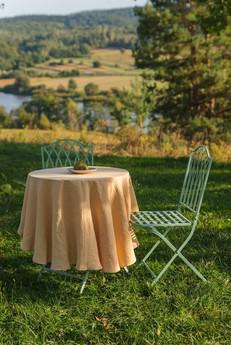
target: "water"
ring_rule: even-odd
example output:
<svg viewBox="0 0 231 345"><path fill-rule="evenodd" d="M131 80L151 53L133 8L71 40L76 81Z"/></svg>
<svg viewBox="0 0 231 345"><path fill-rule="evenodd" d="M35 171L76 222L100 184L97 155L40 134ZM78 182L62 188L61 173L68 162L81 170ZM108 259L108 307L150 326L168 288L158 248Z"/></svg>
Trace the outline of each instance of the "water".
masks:
<svg viewBox="0 0 231 345"><path fill-rule="evenodd" d="M114 119L110 116L110 110L108 106L99 102L90 101L86 102L79 101L77 103L78 109L82 112L82 116L80 118L80 123L84 121L88 126L89 128L93 129L97 126L97 122L100 118L105 121L105 125L108 127L108 131L113 131L118 125ZM0 106L4 106L4 107L8 113L15 109L19 108L23 103L31 100L31 96L22 96L0 92ZM132 122L135 122L136 114L132 112L131 116ZM146 119L145 126L149 124L150 119Z"/></svg>
<svg viewBox="0 0 231 345"><path fill-rule="evenodd" d="M23 102L31 100L29 96L22 96L10 94L0 92L0 106L4 106L7 112L9 112L21 106Z"/></svg>

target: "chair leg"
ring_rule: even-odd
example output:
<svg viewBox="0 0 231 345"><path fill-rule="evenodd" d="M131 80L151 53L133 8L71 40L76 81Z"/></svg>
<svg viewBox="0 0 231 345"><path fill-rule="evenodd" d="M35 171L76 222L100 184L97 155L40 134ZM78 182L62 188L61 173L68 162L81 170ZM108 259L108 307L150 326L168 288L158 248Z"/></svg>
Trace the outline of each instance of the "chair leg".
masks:
<svg viewBox="0 0 231 345"><path fill-rule="evenodd" d="M158 275L158 277L157 275L152 283L152 285L156 284L162 276L166 271L173 261L176 259L177 255L174 255L169 261Z"/></svg>
<svg viewBox="0 0 231 345"><path fill-rule="evenodd" d="M124 267L123 267L126 273L129 274L129 270L126 266Z"/></svg>
<svg viewBox="0 0 231 345"><path fill-rule="evenodd" d="M82 282L80 289L80 294L82 294L86 285L87 279L88 281L89 272L88 270L84 276L85 277L81 277L80 275L68 273L69 272L59 271L55 270L50 268L45 265L41 265L41 268L38 276L38 280L40 280L43 272L46 271L55 273L59 275L68 277L73 278Z"/></svg>
<svg viewBox="0 0 231 345"><path fill-rule="evenodd" d="M203 282L207 282L206 278L194 267L196 266L194 266L185 258L183 254L177 251L177 253L172 256L172 257L159 274L154 280L152 284L153 285L158 282L161 277L165 272L174 260L178 257L180 257L185 263Z"/></svg>
<svg viewBox="0 0 231 345"><path fill-rule="evenodd" d="M155 244L142 260L138 265L136 269L138 269L143 263L144 265L147 260L159 245L161 242L161 240L158 240ZM167 229L163 235L166 236L170 230L171 229ZM146 263L146 267L150 270L151 270L149 266Z"/></svg>
<svg viewBox="0 0 231 345"><path fill-rule="evenodd" d="M156 275L154 272L149 266L146 262L146 261L141 262L144 264L147 269L154 279L156 279L157 276Z"/></svg>
<svg viewBox="0 0 231 345"><path fill-rule="evenodd" d="M80 296L82 294L86 285L87 280L89 275L89 271L87 271L84 278L83 277L83 281L81 285L80 292Z"/></svg>
<svg viewBox="0 0 231 345"><path fill-rule="evenodd" d="M146 267L154 278L152 285L153 283L153 285L159 281L159 280L166 271L168 268L177 257L179 257L203 282L207 281L205 277L197 270L181 252L184 248L191 238L195 230L195 224L194 224L191 231L189 235L180 247L178 250L165 236L169 230L162 234L155 228L152 228L151 230L153 234L157 235L160 239L152 248L144 258L141 263L145 264ZM146 261L157 247L161 241L161 240L175 253L169 261L162 270L157 276L155 274L151 269L146 262Z"/></svg>
<svg viewBox="0 0 231 345"><path fill-rule="evenodd" d="M207 282L207 279L196 269L194 265L193 265L187 260L182 253L177 254L179 255L179 256L185 263L190 269L191 267L191 269L202 281Z"/></svg>

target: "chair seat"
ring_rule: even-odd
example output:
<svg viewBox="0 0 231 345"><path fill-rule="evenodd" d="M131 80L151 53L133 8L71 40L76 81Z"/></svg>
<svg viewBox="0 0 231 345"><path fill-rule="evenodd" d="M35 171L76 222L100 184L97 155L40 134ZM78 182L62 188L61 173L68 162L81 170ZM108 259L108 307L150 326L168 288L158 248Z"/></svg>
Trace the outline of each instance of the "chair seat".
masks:
<svg viewBox="0 0 231 345"><path fill-rule="evenodd" d="M183 214L176 210L172 210L174 211L141 211L132 213L131 218L131 223L139 225L145 227L172 227L189 226L193 223L188 219L183 215Z"/></svg>

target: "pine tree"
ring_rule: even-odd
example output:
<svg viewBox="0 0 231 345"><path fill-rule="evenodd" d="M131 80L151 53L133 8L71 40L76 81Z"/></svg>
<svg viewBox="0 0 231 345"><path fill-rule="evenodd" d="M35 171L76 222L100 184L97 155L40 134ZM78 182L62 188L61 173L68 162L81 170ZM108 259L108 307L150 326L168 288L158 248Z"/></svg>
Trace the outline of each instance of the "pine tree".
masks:
<svg viewBox="0 0 231 345"><path fill-rule="evenodd" d="M231 114L231 69L229 48L231 44L231 25L227 16L227 26L220 27L219 32L214 32L215 23L212 27L208 19L212 14L207 12L207 7L204 1L169 0L163 1L152 0L142 9L138 9L137 13L140 19L138 29L138 39L134 53L137 67L152 69L155 80L160 81L160 87L153 90L156 98L155 112L183 127L196 117L212 118L217 117L228 118ZM217 22L217 29L220 24Z"/></svg>

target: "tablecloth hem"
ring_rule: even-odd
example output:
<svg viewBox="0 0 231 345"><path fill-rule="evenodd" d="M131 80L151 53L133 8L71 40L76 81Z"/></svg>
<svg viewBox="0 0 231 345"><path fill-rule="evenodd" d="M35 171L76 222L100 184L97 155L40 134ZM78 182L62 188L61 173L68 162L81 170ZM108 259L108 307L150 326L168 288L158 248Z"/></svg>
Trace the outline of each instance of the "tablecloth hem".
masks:
<svg viewBox="0 0 231 345"><path fill-rule="evenodd" d="M87 267L83 269L83 268L78 267L74 264L64 268L64 267L57 266L50 264L51 263L46 261L35 259L33 259L33 263L35 264L44 265L49 265L49 268L55 271L67 271L74 268L75 270L79 272L96 271L101 271L104 273L111 273L111 274L120 272L123 268L131 266L135 264L136 260L134 260L134 262L128 264L120 267L118 270L112 270L101 267L102 268L95 268L90 266L88 269Z"/></svg>

